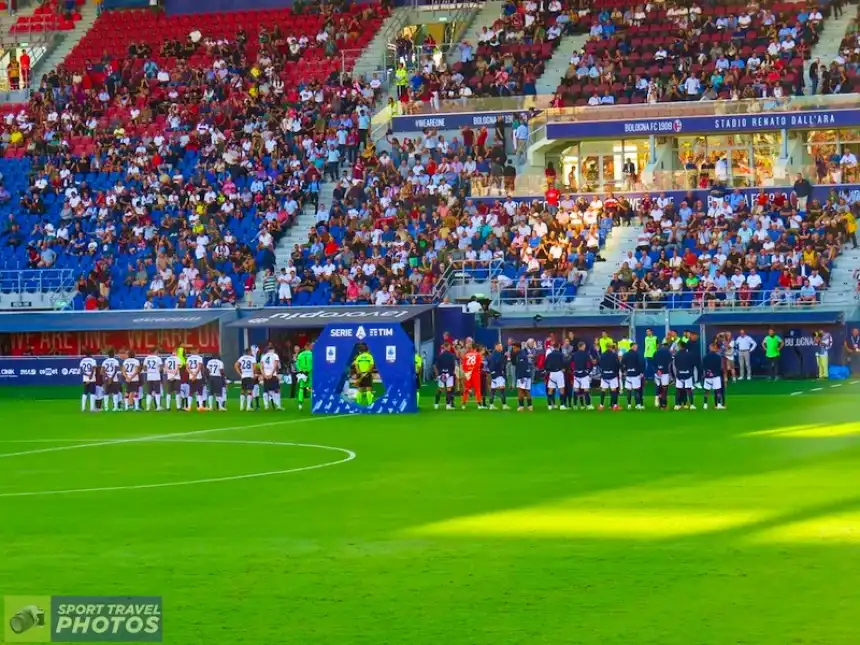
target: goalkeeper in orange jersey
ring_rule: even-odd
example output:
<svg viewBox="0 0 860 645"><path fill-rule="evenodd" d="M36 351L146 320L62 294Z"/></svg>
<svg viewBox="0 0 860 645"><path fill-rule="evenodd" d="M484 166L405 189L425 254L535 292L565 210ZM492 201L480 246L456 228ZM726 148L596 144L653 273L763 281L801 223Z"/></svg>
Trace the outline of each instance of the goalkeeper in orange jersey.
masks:
<svg viewBox="0 0 860 645"><path fill-rule="evenodd" d="M483 357L481 353L475 348L471 339L466 339L466 350L462 357L461 362L463 377L462 407L464 410L469 399L470 392L474 393L477 404L479 409L483 409L481 394L482 370Z"/></svg>

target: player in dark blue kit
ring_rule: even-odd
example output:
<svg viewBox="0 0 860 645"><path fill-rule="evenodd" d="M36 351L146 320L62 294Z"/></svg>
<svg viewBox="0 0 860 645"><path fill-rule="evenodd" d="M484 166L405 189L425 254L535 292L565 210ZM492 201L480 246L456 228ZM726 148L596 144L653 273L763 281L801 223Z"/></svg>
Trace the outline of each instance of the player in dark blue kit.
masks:
<svg viewBox="0 0 860 645"><path fill-rule="evenodd" d="M703 393L704 398L703 409L708 409L708 400L709 392L713 391L716 406L716 409L725 409L722 371L723 365L718 345L714 343L709 346L709 351L702 360L702 368L704 376Z"/></svg>
<svg viewBox="0 0 860 645"><path fill-rule="evenodd" d="M630 349L621 357L621 367L624 379L624 387L626 391L627 401L627 408L631 409L634 399L636 410L644 410L643 399L643 394L645 363L638 351L638 345L633 343Z"/></svg>
<svg viewBox="0 0 860 645"><path fill-rule="evenodd" d="M443 392L446 396L446 409L450 410L454 409L454 393L456 366L457 360L455 355L451 350L449 345L445 344L435 363L434 369L437 379L437 389L434 408L438 409Z"/></svg>
<svg viewBox="0 0 860 645"><path fill-rule="evenodd" d="M531 393L533 364L532 363L530 353L523 348L518 351L515 356L515 365L516 385L518 393L518 411L523 411L527 407L529 411L533 411L533 403Z"/></svg>
<svg viewBox="0 0 860 645"><path fill-rule="evenodd" d="M695 370L696 358L690 350L687 342L681 342L678 350L674 358L676 398L674 410L678 410L683 407L691 409L695 409L693 396L694 390Z"/></svg>
<svg viewBox="0 0 860 645"><path fill-rule="evenodd" d="M595 409L591 402L590 390L591 388L591 377L592 361L586 348L586 343L579 341L577 348L572 355L570 364L573 375L573 380L572 389L575 390L575 397L572 406L591 410Z"/></svg>
<svg viewBox="0 0 860 645"><path fill-rule="evenodd" d="M497 342L494 350L487 359L486 364L490 378L490 390L491 390L488 409L493 410L497 409L494 404L497 392L500 398L503 410L510 409L506 402L506 383L507 357L502 344Z"/></svg>
<svg viewBox="0 0 860 645"><path fill-rule="evenodd" d="M559 394L559 405L558 409L563 410L568 409L564 403L565 399L565 375L564 377L565 366L562 351L556 347L550 349L549 353L545 356L544 369L547 375L546 389L548 406L550 410L554 409L556 390Z"/></svg>
<svg viewBox="0 0 860 645"><path fill-rule="evenodd" d="M668 397L668 390L672 365L673 357L667 342L664 342L656 351L653 358L653 365L655 372L655 379L657 391L655 398L655 407L666 410Z"/></svg>
<svg viewBox="0 0 860 645"><path fill-rule="evenodd" d="M610 343L600 357L599 366L601 381L600 405L598 409L603 410L605 401L606 392L609 391L610 395L611 406L613 410L619 410L618 402L619 386L620 361L616 350L614 344Z"/></svg>

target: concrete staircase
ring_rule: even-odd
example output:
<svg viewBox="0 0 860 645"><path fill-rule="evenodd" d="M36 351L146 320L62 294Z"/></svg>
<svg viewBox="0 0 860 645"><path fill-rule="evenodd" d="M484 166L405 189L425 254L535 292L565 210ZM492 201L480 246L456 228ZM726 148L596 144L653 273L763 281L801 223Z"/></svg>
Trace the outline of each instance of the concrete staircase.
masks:
<svg viewBox="0 0 860 645"><path fill-rule="evenodd" d="M460 39L460 41L468 41L472 46L474 51L478 46L478 36L485 27L489 27L501 16L503 3L501 0L487 0L472 20L470 26ZM452 64L460 61L460 55L459 48L453 47L449 53L447 63Z"/></svg>
<svg viewBox="0 0 860 645"><path fill-rule="evenodd" d="M303 245L308 241L310 229L316 224L316 215L312 206L308 206L299 215L296 222L278 243L275 249L275 263L278 270L283 267L289 266L293 247L297 244ZM262 286L265 273L261 271L257 275L256 284L251 301L253 306L263 306L265 302L265 297ZM325 183L321 185L319 203L327 209L331 207L334 184L330 183Z"/></svg>
<svg viewBox="0 0 860 645"><path fill-rule="evenodd" d="M567 72L572 54L584 48L588 38L588 34L576 34L578 35L564 37L551 58L545 65L545 71L537 81L536 88L538 95L553 95Z"/></svg>
<svg viewBox="0 0 860 645"><path fill-rule="evenodd" d="M818 57L823 65L828 66L838 55L841 42L853 20L856 10L853 4L848 4L843 7L843 15L837 19L830 18L824 21L824 26L819 41L813 49L809 60L804 62L804 79L806 83L804 90L806 94L811 94L811 87L808 74L809 67Z"/></svg>
<svg viewBox="0 0 860 645"><path fill-rule="evenodd" d="M852 302L855 297L855 289L857 282L854 278L854 274L860 267L860 249L853 249L849 247L843 249L842 255L837 258L831 276L831 282L829 288L822 293L822 304L843 304Z"/></svg>
<svg viewBox="0 0 860 645"><path fill-rule="evenodd" d="M66 57L73 48L86 34L98 18L96 0L89 0L78 8L82 18L75 23L75 30L63 32L57 45L35 64L31 76L30 88L34 91L38 89L42 76L50 70L56 68Z"/></svg>
<svg viewBox="0 0 860 645"><path fill-rule="evenodd" d="M613 273L617 272L623 259L629 250L634 250L637 237L644 229L640 226L617 226L612 229L600 254L606 262L596 262L590 272L585 284L580 287L574 300L572 306L573 311L579 313L592 313L597 310L611 281Z"/></svg>

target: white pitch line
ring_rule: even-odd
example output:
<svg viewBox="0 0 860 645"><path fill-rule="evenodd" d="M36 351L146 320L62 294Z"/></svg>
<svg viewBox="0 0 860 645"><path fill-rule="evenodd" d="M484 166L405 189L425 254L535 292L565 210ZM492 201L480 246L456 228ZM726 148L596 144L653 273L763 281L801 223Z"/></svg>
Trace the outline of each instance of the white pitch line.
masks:
<svg viewBox="0 0 860 645"><path fill-rule="evenodd" d="M159 483L74 489L0 493L0 498L7 498L64 495L80 493L106 492L128 490L137 490L176 487L252 479L274 476L320 469L342 464L354 460L357 456L354 451L340 447L286 442L264 441L179 439L175 442L184 443L206 443L286 446L322 449L344 453L346 457L339 460L314 465L288 469L202 479ZM172 439L152 439L153 442L163 441L169 443L174 442ZM107 444L87 444L93 447Z"/></svg>
<svg viewBox="0 0 860 645"><path fill-rule="evenodd" d="M811 391L816 392L821 391L824 389L821 387L817 387L819 388L812 388Z"/></svg>
<svg viewBox="0 0 860 645"><path fill-rule="evenodd" d="M0 439L0 444L28 444L51 443L75 443L98 442L108 442L117 439L116 437L112 438L82 438L78 439L66 438L49 439L51 438L27 439Z"/></svg>
<svg viewBox="0 0 860 645"><path fill-rule="evenodd" d="M859 383L860 383L860 381L856 380L854 380L850 382L851 385L855 385Z"/></svg>
<svg viewBox="0 0 860 645"><path fill-rule="evenodd" d="M800 395L804 393L803 391L796 391L791 393L790 392L790 396L795 396Z"/></svg>
<svg viewBox="0 0 860 645"><path fill-rule="evenodd" d="M842 387L842 384L834 384L829 387L834 388Z"/></svg>
<svg viewBox="0 0 860 645"><path fill-rule="evenodd" d="M226 431L251 429L331 419L341 415L334 416L292 419L288 419L264 423L241 426L235 426L165 434L126 438L62 446L9 453L0 453L0 459L5 458L49 453L87 448L122 444L163 440L176 437L187 437Z"/></svg>

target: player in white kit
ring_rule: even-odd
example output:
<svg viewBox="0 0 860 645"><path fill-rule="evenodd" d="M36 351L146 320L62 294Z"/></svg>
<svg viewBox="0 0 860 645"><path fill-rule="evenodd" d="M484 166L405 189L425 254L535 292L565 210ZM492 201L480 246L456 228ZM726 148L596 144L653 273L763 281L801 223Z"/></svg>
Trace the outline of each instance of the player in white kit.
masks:
<svg viewBox="0 0 860 645"><path fill-rule="evenodd" d="M96 380L98 367L96 362L92 357L91 352L86 351L83 358L80 363L83 385L83 391L81 403L81 412L86 411L86 404L88 396L90 403L90 412L96 412Z"/></svg>
<svg viewBox="0 0 860 645"><path fill-rule="evenodd" d="M240 406L240 411L243 410L251 411L254 397L254 390L259 388L256 381L257 369L256 357L253 354L253 348L248 348L245 353L236 362L234 366L235 371L239 374L241 381Z"/></svg>
<svg viewBox="0 0 860 645"><path fill-rule="evenodd" d="M150 411L154 398L156 411L161 411L162 381L162 374L163 360L156 354L150 354L144 358L143 364L145 375L145 393L146 399L145 410Z"/></svg>
<svg viewBox="0 0 860 645"><path fill-rule="evenodd" d="M280 382L279 378L280 360L272 345L268 345L266 353L262 356L261 363L261 368L263 383L263 405L268 410L270 402L273 409L282 410L281 403Z"/></svg>
<svg viewBox="0 0 860 645"><path fill-rule="evenodd" d="M256 409L260 409L262 406L262 394L263 394L261 385L262 381L261 367L260 363L261 357L261 351L259 346L252 344L250 348L251 350L251 355L254 359L256 366L257 375L256 375L252 394L255 404Z"/></svg>
<svg viewBox="0 0 860 645"><path fill-rule="evenodd" d="M119 411L121 404L121 386L119 380L121 369L120 363L115 357L114 350L108 350L108 357L102 363L101 368L104 392L106 396L103 410L108 411L108 401L113 401L113 411Z"/></svg>
<svg viewBox="0 0 860 645"><path fill-rule="evenodd" d="M208 360L206 364L206 369L208 377L208 396L209 408L213 410L216 409L214 403L219 411L226 412L226 391L224 375L225 366L221 359L216 356Z"/></svg>
<svg viewBox="0 0 860 645"><path fill-rule="evenodd" d="M186 360L186 367L188 375L189 390L189 394L186 405L186 412L191 410L192 399L196 397L197 408L198 412L206 411L204 391L205 368L203 358L197 354L190 354Z"/></svg>
<svg viewBox="0 0 860 645"><path fill-rule="evenodd" d="M132 408L135 410L140 410L140 383L141 363L135 356L134 351L128 351L128 357L123 361L122 368L122 373L125 384L126 391L125 409L128 410Z"/></svg>
<svg viewBox="0 0 860 645"><path fill-rule="evenodd" d="M176 409L183 410L181 388L182 384L181 371L181 361L175 352L164 360L164 371L166 382L165 402L167 411L171 409L171 396L175 397Z"/></svg>

